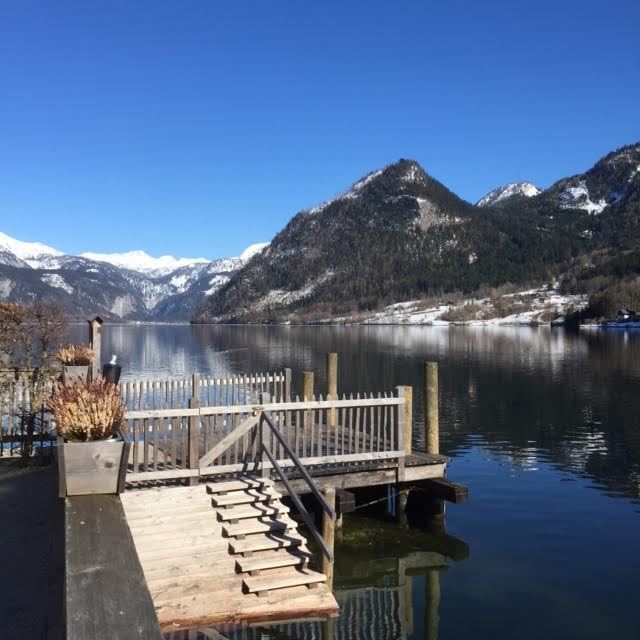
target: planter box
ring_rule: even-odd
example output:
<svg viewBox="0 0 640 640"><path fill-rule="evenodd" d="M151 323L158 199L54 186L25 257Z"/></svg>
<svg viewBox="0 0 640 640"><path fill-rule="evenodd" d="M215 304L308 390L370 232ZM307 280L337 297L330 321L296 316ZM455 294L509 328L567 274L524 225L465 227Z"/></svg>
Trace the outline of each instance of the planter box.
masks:
<svg viewBox="0 0 640 640"><path fill-rule="evenodd" d="M130 445L128 441L103 441L72 443L66 443L59 437L58 442L58 464L60 480L60 497L76 495L121 493L124 489L124 485Z"/></svg>
<svg viewBox="0 0 640 640"><path fill-rule="evenodd" d="M67 365L63 365L63 383L66 385L81 381L87 382L89 366L87 365L77 365L73 366Z"/></svg>

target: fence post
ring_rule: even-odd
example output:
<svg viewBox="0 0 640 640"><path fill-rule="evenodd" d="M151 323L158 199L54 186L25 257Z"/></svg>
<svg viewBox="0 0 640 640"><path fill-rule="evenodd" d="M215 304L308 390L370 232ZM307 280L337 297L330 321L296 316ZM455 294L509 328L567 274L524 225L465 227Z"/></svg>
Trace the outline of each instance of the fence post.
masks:
<svg viewBox="0 0 640 640"><path fill-rule="evenodd" d="M335 537L335 520L323 510L322 515L322 536L327 546L333 555L334 551ZM329 589L333 590L334 566L334 562L328 558L324 553L322 556L322 572L326 575L327 579L326 583ZM325 499L331 509L335 511L336 495L336 491L334 487L328 487L324 492Z"/></svg>
<svg viewBox="0 0 640 640"><path fill-rule="evenodd" d="M101 347L101 332L103 321L97 314L93 319L89 320L89 342L94 354L93 360L90 370L90 376L91 380L95 381L99 379L100 373Z"/></svg>
<svg viewBox="0 0 640 640"><path fill-rule="evenodd" d="M284 398L280 401L291 402L291 392L292 372L291 368L284 368Z"/></svg>
<svg viewBox="0 0 640 640"><path fill-rule="evenodd" d="M428 454L439 454L439 420L438 389L438 362L424 362L424 404L426 448Z"/></svg>
<svg viewBox="0 0 640 640"><path fill-rule="evenodd" d="M397 407L397 426L398 432L397 434L398 450L404 452L399 456L398 463L398 482L403 482L405 479L405 459L406 455L405 442L405 421L406 411L404 402L405 396L405 386L397 386L396 388L398 398L404 401L403 403Z"/></svg>
<svg viewBox="0 0 640 640"><path fill-rule="evenodd" d="M337 368L338 354L334 352L326 353L327 395L327 400L337 400ZM329 409L329 426L334 427L336 426L336 408Z"/></svg>
<svg viewBox="0 0 640 640"><path fill-rule="evenodd" d="M264 453L265 448L269 450L276 459L276 452L272 450L270 445L271 439L270 427L264 423L265 421L262 416L266 414L263 410L259 425L261 450L260 454L261 466L261 476L267 479L270 475L270 470L266 468L265 463L266 457ZM264 405L270 402L270 393L264 392L259 395L260 405Z"/></svg>
<svg viewBox="0 0 640 640"><path fill-rule="evenodd" d="M189 469L199 469L199 447L200 419L200 415L193 415L189 417L188 442L189 446L188 465ZM199 389L199 378L198 374L192 374L192 396L189 400L189 409L199 408L199 399L198 395ZM199 478L195 476L189 476L189 485L194 486L198 484Z"/></svg>

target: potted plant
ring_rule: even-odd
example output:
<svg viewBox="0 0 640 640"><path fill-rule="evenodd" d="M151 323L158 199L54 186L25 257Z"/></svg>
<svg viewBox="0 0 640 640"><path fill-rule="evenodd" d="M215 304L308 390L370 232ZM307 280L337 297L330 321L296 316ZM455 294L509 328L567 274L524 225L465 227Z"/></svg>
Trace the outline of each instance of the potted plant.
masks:
<svg viewBox="0 0 640 640"><path fill-rule="evenodd" d="M120 493L123 489L128 457L129 445L122 433L126 423L124 418L125 408L117 386L101 379L93 382L81 381L57 387L48 403L56 425L58 436L58 462L60 477L60 496L69 495Z"/></svg>
<svg viewBox="0 0 640 640"><path fill-rule="evenodd" d="M88 370L94 358L94 353L90 346L79 344L69 344L59 349L56 356L59 361L63 366L63 384L71 384L78 381L86 381L88 378Z"/></svg>

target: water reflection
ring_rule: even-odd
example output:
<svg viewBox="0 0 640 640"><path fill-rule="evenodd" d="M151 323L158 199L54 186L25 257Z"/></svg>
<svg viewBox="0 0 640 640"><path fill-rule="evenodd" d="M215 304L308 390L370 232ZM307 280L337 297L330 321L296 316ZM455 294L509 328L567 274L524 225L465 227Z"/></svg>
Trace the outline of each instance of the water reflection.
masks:
<svg viewBox="0 0 640 640"><path fill-rule="evenodd" d="M440 530L437 534L414 526L404 529L378 515L374 517L346 516L342 535L337 539L334 593L340 607L340 614L336 619L322 620L301 620L293 622L213 626L164 634L167 640L186 640L212 638L221 640L437 640L439 633L439 615L441 600L440 574L448 569L451 563L466 559L469 554L468 545Z"/></svg>
<svg viewBox="0 0 640 640"><path fill-rule="evenodd" d="M325 392L325 352L339 352L339 388L342 393L389 390L402 383L414 386L414 447L424 448L422 364L425 359L440 362L441 418L441 445L444 453L456 457L472 446L481 446L517 466L530 469L547 462L594 479L612 493L635 497L640 496L640 431L637 418L640 413L640 334L600 332L576 334L545 328L489 327L458 328L392 327L273 327L189 325L105 325L103 336L103 359L116 352L123 364L124 378L185 377L196 371L213 375L290 368L294 369L293 393L301 390L301 371L308 368L316 372L316 391ZM79 339L87 327L74 328Z"/></svg>

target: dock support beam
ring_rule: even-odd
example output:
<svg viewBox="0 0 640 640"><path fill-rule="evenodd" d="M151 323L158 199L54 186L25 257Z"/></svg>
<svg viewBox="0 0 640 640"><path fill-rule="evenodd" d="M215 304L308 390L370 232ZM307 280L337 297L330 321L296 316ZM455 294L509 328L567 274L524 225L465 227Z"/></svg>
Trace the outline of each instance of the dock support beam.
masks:
<svg viewBox="0 0 640 640"><path fill-rule="evenodd" d="M424 367L424 404L426 447L427 453L432 454L439 454L439 420L438 389L438 363L434 362L425 362Z"/></svg>
<svg viewBox="0 0 640 640"><path fill-rule="evenodd" d="M335 520L324 511L322 512L322 535L325 542L332 554L334 553L335 537ZM334 566L333 560L329 560L323 553L322 560L322 572L327 576L327 586L332 592L333 588ZM334 487L328 487L324 492L325 499L331 509L335 510L336 498L336 491Z"/></svg>

